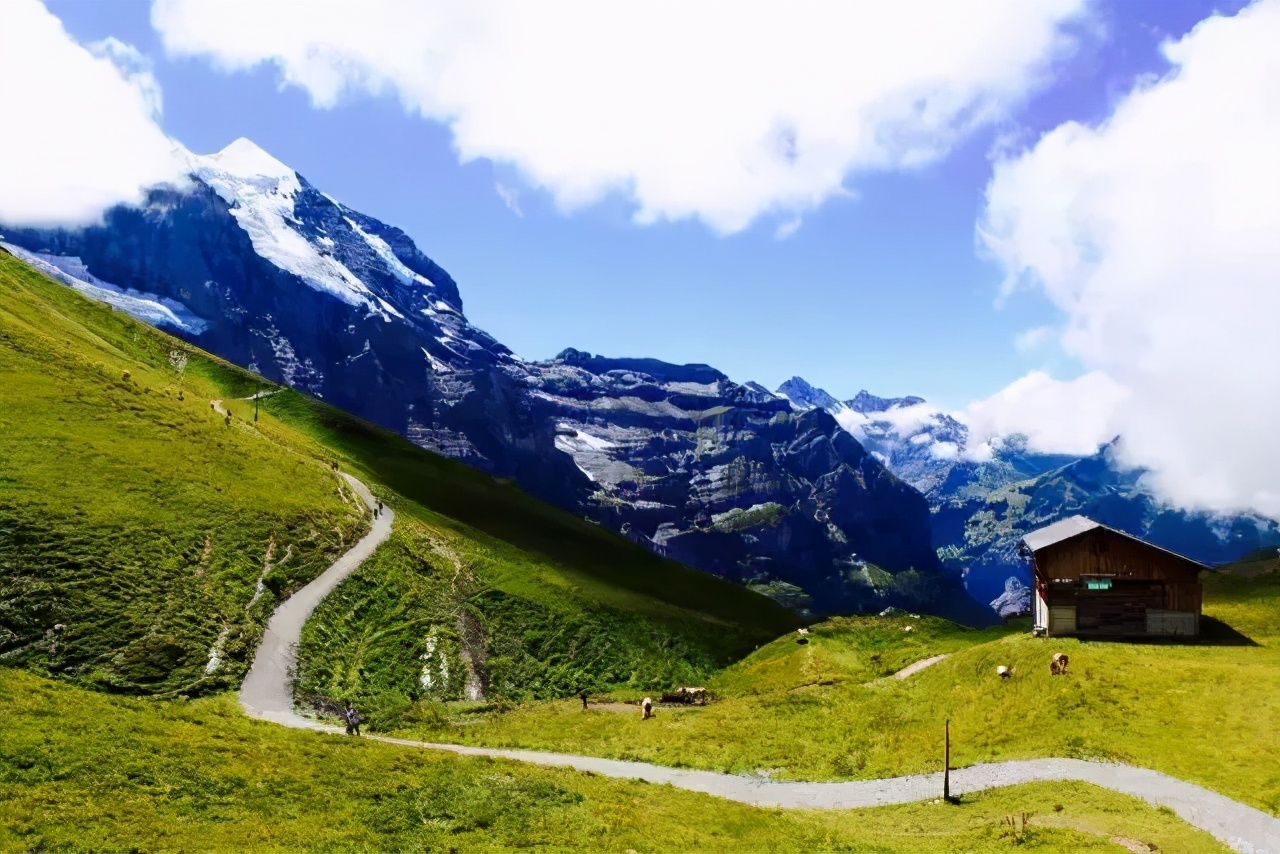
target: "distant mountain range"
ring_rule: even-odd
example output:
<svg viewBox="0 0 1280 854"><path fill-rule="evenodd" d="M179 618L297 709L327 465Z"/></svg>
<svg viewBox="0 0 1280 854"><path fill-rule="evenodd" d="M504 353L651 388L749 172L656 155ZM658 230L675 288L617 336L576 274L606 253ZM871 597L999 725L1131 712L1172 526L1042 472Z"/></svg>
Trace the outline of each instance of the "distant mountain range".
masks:
<svg viewBox="0 0 1280 854"><path fill-rule="evenodd" d="M803 611L840 612L903 604L976 620L974 607L947 592L963 583L976 601L1009 610L1008 578L1027 579L1014 547L1023 531L1077 512L1209 562L1226 560L1280 540L1276 522L1245 516L1222 519L1165 508L1142 486L1140 473L1119 471L1107 449L1087 459L1031 453L1016 436L999 443L985 461L968 460L966 427L917 397L881 398L864 391L844 402L796 377L773 392L756 383L738 384L708 365L679 366L645 358L609 358L569 349L547 362L526 362L466 319L458 284L401 231L335 201L251 142L242 138L214 156L189 155L189 182L152 188L143 207L111 209L100 225L68 230L2 228L4 246L75 289L169 330L239 364L401 433L423 447L455 457L685 563L751 585Z"/></svg>
<svg viewBox="0 0 1280 854"><path fill-rule="evenodd" d="M1144 483L1142 469L1125 469L1117 460L1118 439L1088 457L1038 453L1028 449L1025 437L1013 435L992 443L982 459L973 459L966 426L917 397L885 399L864 392L843 403L796 376L777 390L798 406L824 408L889 469L924 493L930 504L932 540L947 570L961 576L972 597L1005 609L1018 598L1021 585L1029 583L1025 562L1017 555L1017 543L1025 533L1071 515L1084 515L1210 565L1231 561L1252 550L1280 544L1280 523L1254 514L1223 515L1180 510L1160 501ZM1019 585L1006 584L1013 577Z"/></svg>
<svg viewBox="0 0 1280 854"><path fill-rule="evenodd" d="M697 568L747 583L804 611L852 611L899 603L974 618L930 543L930 510L924 495L897 476L824 406L796 405L756 384L738 384L710 366L600 357L570 349L547 362L526 362L466 319L457 283L401 231L342 205L258 147L242 138L214 156L189 155L190 182L153 188L141 208L112 208L98 225L76 229L0 228L8 249L78 290L185 337L206 349L401 433L423 447L457 458Z"/></svg>

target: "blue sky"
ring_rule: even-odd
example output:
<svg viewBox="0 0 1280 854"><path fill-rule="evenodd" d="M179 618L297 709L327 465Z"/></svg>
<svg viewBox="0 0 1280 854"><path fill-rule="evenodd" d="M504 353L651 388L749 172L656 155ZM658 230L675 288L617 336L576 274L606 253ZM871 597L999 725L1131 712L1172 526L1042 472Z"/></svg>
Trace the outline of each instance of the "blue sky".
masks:
<svg viewBox="0 0 1280 854"><path fill-rule="evenodd" d="M107 3L0 1L0 87L17 122L0 123L0 223L51 226L88 224L113 204L140 204L149 185L180 180L186 164L173 143L207 154L247 136L342 202L402 228L458 279L470 319L528 358L548 358L563 348L708 364L771 387L796 374L844 398L864 387L880 395L922 394L969 426L969 454L1017 432L1037 451L1085 454L1121 435L1120 463L1144 469L1154 492L1181 507L1280 515L1280 372L1280 157L1280 0L1109 2L1105 0L993 0L831 3L454 2L161 0Z"/></svg>
<svg viewBox="0 0 1280 854"><path fill-rule="evenodd" d="M528 358L546 358L568 346L604 353L711 363L738 380L755 379L772 387L796 373L844 398L864 387L885 395L915 393L952 407L993 393L1030 369L1046 367L1062 378L1078 372L1077 366L1052 345L1023 353L1013 343L1019 332L1056 321L1057 309L1039 294L1023 293L995 307L1002 270L975 250L974 226L991 173L990 152L997 139L1011 134L1027 142L1065 120L1097 121L1139 75L1164 73L1169 65L1157 52L1162 39L1180 36L1216 8L1231 13L1241 5L1204 2L1105 3L1093 8L1094 33L1084 36L1076 53L1054 66L1051 82L1009 118L975 133L939 161L916 171L851 174L844 183L857 197L830 199L805 215L793 236L777 239L778 218L764 218L740 233L723 236L698 221L636 225L626 200L614 197L566 215L547 194L527 186L510 166L481 159L461 165L446 127L405 113L394 98L349 98L332 110L315 109L301 89L280 87L274 67L226 74L195 58L169 59L152 27L146 2L90 3L54 0L46 5L81 43L114 36L147 55L163 92L163 129L196 152L211 153L240 136L250 137L335 198L404 229L459 281L470 319ZM494 188L496 183L518 188L521 217L509 210Z"/></svg>

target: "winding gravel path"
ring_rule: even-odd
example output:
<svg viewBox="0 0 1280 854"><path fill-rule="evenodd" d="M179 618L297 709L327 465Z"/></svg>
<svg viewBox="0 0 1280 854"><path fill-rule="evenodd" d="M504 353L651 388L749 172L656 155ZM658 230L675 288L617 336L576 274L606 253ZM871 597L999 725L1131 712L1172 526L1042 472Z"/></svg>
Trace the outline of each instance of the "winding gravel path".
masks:
<svg viewBox="0 0 1280 854"><path fill-rule="evenodd" d="M492 749L453 744L430 743L380 736L364 738L407 747L513 760L545 766L567 767L611 777L647 780L758 806L817 809L844 809L913 802L941 797L942 772L873 780L833 783L774 781L762 776L744 776L593 757L537 751ZM1280 854L1280 819L1204 788L1149 769L1111 763L1049 758L973 765L951 771L951 792L958 795L1016 784L1043 781L1083 781L1142 799L1151 804L1167 806L1189 823L1213 835L1234 850L1248 854ZM294 711L291 692L297 645L303 625L318 603L371 554L390 534L393 513L386 507L367 535L325 572L278 607L270 622L239 696L248 715L293 727L341 735L345 730L303 717ZM376 502L363 484L346 474L342 475L371 509ZM895 676L934 664L940 657L918 662Z"/></svg>
<svg viewBox="0 0 1280 854"><path fill-rule="evenodd" d="M295 714L292 694L293 678L296 671L296 651L303 626L317 605L383 543L390 535L394 513L385 505L378 518L373 520L369 532L322 574L279 605L269 621L249 671L240 689L240 701L248 715L293 727L318 728L316 722ZM342 476L371 510L377 502L365 485L355 478L343 472Z"/></svg>

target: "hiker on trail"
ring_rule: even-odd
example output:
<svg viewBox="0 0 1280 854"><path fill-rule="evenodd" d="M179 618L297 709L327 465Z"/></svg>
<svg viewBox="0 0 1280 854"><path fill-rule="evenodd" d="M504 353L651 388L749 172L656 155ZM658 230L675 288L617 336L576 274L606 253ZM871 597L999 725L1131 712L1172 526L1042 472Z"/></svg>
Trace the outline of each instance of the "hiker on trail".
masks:
<svg viewBox="0 0 1280 854"><path fill-rule="evenodd" d="M582 704L583 711L588 709L588 693L584 690L579 693Z"/></svg>
<svg viewBox="0 0 1280 854"><path fill-rule="evenodd" d="M359 727L362 719L358 712L352 707L348 706L344 714L346 725L346 734L360 736Z"/></svg>

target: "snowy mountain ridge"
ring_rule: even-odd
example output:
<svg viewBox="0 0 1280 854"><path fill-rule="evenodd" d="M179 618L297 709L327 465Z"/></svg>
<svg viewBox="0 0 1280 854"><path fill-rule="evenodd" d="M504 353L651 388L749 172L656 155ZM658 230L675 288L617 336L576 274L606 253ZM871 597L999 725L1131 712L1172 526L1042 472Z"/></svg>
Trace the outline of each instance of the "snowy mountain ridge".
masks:
<svg viewBox="0 0 1280 854"><path fill-rule="evenodd" d="M456 282L400 230L339 203L249 140L238 140L214 155L188 155L190 181L151 188L143 206L111 208L102 223L76 229L3 229L8 242L92 297L104 299L228 359L400 433L416 444L515 482L529 493L599 522L656 552L806 605L816 612L881 609L889 602L921 607L933 602L959 619L967 616L930 543L928 505L921 494L893 475L824 409L797 407L755 384L741 385L707 365L673 365L649 358L611 358L569 349L547 362L526 362L466 319ZM869 560L883 571L872 577L859 569Z"/></svg>

